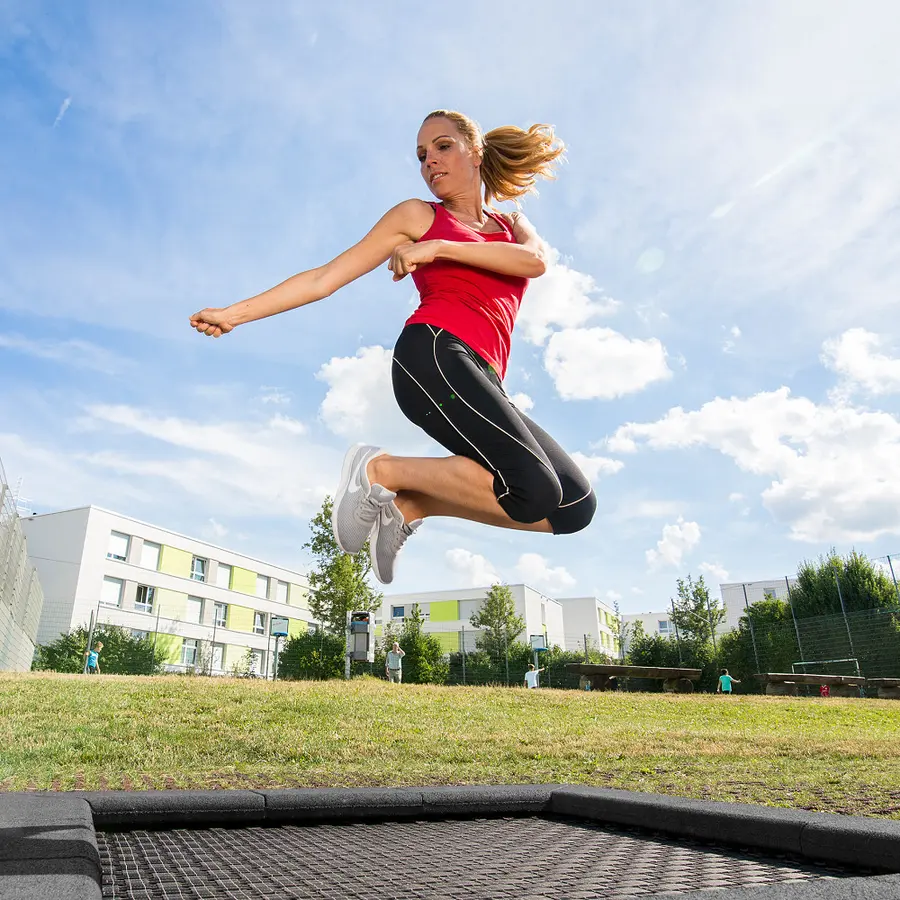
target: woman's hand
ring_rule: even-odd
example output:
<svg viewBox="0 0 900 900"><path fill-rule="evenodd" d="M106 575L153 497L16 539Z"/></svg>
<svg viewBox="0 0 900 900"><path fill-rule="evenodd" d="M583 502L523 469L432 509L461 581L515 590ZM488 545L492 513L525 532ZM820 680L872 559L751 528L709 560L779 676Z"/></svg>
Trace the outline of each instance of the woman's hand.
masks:
<svg viewBox="0 0 900 900"><path fill-rule="evenodd" d="M235 326L230 320L230 313L228 308L207 308L192 315L190 321L191 327L195 328L199 333L212 337L217 338L232 331Z"/></svg>
<svg viewBox="0 0 900 900"><path fill-rule="evenodd" d="M422 265L429 264L435 260L441 243L438 239L418 242L406 242L399 245L394 249L388 268L393 272L393 281L399 281Z"/></svg>

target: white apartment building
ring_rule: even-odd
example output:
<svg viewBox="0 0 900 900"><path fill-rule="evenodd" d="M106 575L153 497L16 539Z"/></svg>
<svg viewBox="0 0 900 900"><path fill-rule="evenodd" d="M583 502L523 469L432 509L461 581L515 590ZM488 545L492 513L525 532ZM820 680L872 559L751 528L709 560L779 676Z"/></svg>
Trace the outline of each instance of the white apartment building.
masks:
<svg viewBox="0 0 900 900"><path fill-rule="evenodd" d="M425 619L423 630L438 638L446 653L454 653L464 649L467 653L476 650L476 639L480 630L471 625L470 618L482 604L490 587L393 595L385 597L380 614L376 619L381 634L385 623L390 623L398 632L414 604L418 604ZM563 621L563 608L560 601L546 596L524 584L509 585L514 600L516 613L525 618L526 626L520 640L528 642L532 635L544 635L548 645L564 646L565 632Z"/></svg>
<svg viewBox="0 0 900 900"><path fill-rule="evenodd" d="M635 614L623 614L622 619L626 627L625 652L629 649L631 636L633 635L635 623L640 622L645 634L651 636L675 637L675 629L668 611L661 612L651 612Z"/></svg>
<svg viewBox="0 0 900 900"><path fill-rule="evenodd" d="M720 584L720 588L723 605L726 611L726 618L719 631L728 631L738 627L739 619L744 613L746 606L765 599L769 596L788 601L789 591L797 585L797 578L782 577L782 578L739 583Z"/></svg>
<svg viewBox="0 0 900 900"><path fill-rule="evenodd" d="M213 673L227 673L245 661L249 649L252 669L258 674L270 674L275 641L270 637L272 616L287 618L290 637L316 625L308 607L308 583L305 575L97 507L91 506L28 517L21 520L30 559L43 585L44 603L37 634L37 643L46 643L82 624L87 626L93 613L96 622L129 628L135 636L150 636L166 653L166 668L173 671L193 669L201 665L201 655L210 654L207 662Z"/></svg>
<svg viewBox="0 0 900 900"><path fill-rule="evenodd" d="M585 597L562 598L558 601L562 606L565 624L565 649L574 651L583 650L586 638L590 648L597 649L609 656L617 659L620 655L618 621L614 608L592 596Z"/></svg>

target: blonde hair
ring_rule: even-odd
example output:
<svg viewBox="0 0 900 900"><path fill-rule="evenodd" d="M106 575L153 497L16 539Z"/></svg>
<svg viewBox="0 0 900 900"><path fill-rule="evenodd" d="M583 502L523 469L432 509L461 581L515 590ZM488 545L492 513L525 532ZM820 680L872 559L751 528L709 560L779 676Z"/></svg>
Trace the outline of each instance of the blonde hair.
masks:
<svg viewBox="0 0 900 900"><path fill-rule="evenodd" d="M437 118L446 118L454 123L471 148L481 155L481 177L484 187L484 200L490 206L493 200L501 201L514 200L518 206L518 199L528 193L537 193L535 181L538 176L551 180L555 178L553 166L564 155L565 145L555 134L552 125L534 124L526 131L515 126L502 126L484 134L477 123L459 111L435 110L427 115L424 121Z"/></svg>

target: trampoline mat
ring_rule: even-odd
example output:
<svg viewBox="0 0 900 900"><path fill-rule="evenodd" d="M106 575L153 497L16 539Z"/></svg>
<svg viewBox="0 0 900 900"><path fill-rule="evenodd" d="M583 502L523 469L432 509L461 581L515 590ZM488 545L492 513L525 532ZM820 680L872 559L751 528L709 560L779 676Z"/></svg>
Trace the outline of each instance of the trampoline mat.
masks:
<svg viewBox="0 0 900 900"><path fill-rule="evenodd" d="M118 900L178 900L209 898L285 900L369 900L373 898L416 900L507 900L615 900L628 897L652 898L665 893L858 876L861 872L742 850L722 848L560 817L535 817L457 819L304 826L281 826L159 831L97 832L103 872L103 897Z"/></svg>

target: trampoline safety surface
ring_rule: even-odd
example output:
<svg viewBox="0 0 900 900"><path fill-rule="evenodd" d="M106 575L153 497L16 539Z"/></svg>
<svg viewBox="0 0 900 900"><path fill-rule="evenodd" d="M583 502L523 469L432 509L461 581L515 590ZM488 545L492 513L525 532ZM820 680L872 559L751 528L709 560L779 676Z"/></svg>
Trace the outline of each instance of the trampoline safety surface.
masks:
<svg viewBox="0 0 900 900"><path fill-rule="evenodd" d="M53 794L0 794L0 900L183 900L187 898L361 900L371 898L423 900L616 900L629 897L665 900L900 900L900 822L698 801L604 789L542 785L378 789L116 792Z"/></svg>

